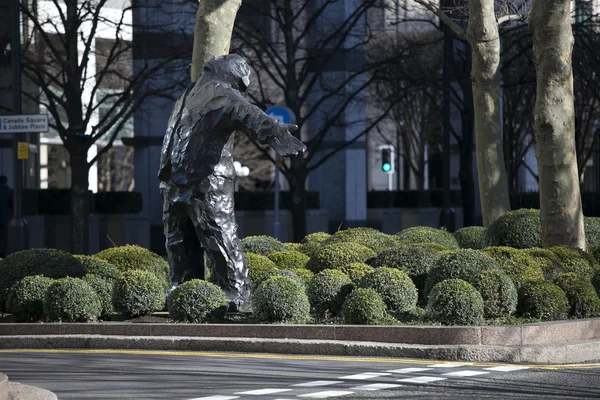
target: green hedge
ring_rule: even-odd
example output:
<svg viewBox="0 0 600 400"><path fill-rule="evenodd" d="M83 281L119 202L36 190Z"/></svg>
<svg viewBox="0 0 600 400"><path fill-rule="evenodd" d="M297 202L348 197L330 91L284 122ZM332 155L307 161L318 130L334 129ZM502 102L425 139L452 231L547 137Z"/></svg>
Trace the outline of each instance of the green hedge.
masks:
<svg viewBox="0 0 600 400"><path fill-rule="evenodd" d="M156 311L160 311L164 308L167 291L163 282L151 272L143 270L126 270L114 281L113 304L116 311L133 317L147 315Z"/></svg>
<svg viewBox="0 0 600 400"><path fill-rule="evenodd" d="M570 272L562 275L558 278L556 283L564 292L569 302L570 308L569 316L573 318L590 318L600 316L600 299L595 289L589 280L578 274Z"/></svg>
<svg viewBox="0 0 600 400"><path fill-rule="evenodd" d="M292 269L305 268L306 265L309 259L307 255L298 251L279 251L268 255L269 259L274 262L277 267L283 269Z"/></svg>
<svg viewBox="0 0 600 400"><path fill-rule="evenodd" d="M343 242L360 244L372 250L376 253L380 253L388 249L396 247L398 244L398 240L392 236L383 233L375 229L371 228L360 227L358 228L351 228L338 231L326 239L321 244L321 248L330 244Z"/></svg>
<svg viewBox="0 0 600 400"><path fill-rule="evenodd" d="M35 322L41 320L43 313L43 300L46 291L55 280L39 275L35 276L27 276L15 283L9 293L6 306L7 311L12 314L13 319L17 322Z"/></svg>
<svg viewBox="0 0 600 400"><path fill-rule="evenodd" d="M249 253L245 253L245 257L247 262L248 268L249 278L251 282L252 287L257 287L260 279L267 273L272 271L277 270L277 266L267 257L259 254Z"/></svg>
<svg viewBox="0 0 600 400"><path fill-rule="evenodd" d="M444 229L439 229L423 226L417 226L408 228L396 234L396 235L401 242L408 243L433 243L438 244L450 250L459 249L460 247L457 240L452 233L449 232Z"/></svg>
<svg viewBox="0 0 600 400"><path fill-rule="evenodd" d="M376 325L384 323L388 317L386 305L380 295L373 288L357 288L349 294L344 303L342 309L342 317L345 323L349 324L370 325Z"/></svg>
<svg viewBox="0 0 600 400"><path fill-rule="evenodd" d="M103 250L93 256L105 261L113 265L121 272L136 270L142 270L150 272L156 276L165 283L169 281L169 265L162 257L146 249L136 245L126 245Z"/></svg>
<svg viewBox="0 0 600 400"><path fill-rule="evenodd" d="M310 304L320 318L326 317L330 314L336 315L339 314L346 297L351 291L353 287L351 279L343 272L339 270L329 269L325 269L314 276L308 285L307 292Z"/></svg>
<svg viewBox="0 0 600 400"><path fill-rule="evenodd" d="M385 267L381 267L366 275L359 283L359 287L367 288L371 288L377 291L385 303L389 311L395 313L401 313L413 310L416 306L418 298L418 292L413 282L406 273L397 269Z"/></svg>
<svg viewBox="0 0 600 400"><path fill-rule="evenodd" d="M304 288L301 284L296 281L283 276L273 276L260 284L254 293L253 302L254 311L258 317L264 321L273 322L300 323L307 322L310 317L310 304Z"/></svg>
<svg viewBox="0 0 600 400"><path fill-rule="evenodd" d="M518 209L520 210L509 211L494 221L487 229L488 244L491 246L507 246L517 248L524 248L541 247L541 232L540 211L532 209Z"/></svg>
<svg viewBox="0 0 600 400"><path fill-rule="evenodd" d="M484 300L478 291L469 283L460 279L449 279L436 284L432 289L428 300L427 309L430 315L436 320L445 325L479 325L483 323L484 319Z"/></svg>
<svg viewBox="0 0 600 400"><path fill-rule="evenodd" d="M487 246L487 229L483 227L479 226L468 226L460 229L453 233L458 242L461 248L481 249Z"/></svg>
<svg viewBox="0 0 600 400"><path fill-rule="evenodd" d="M321 243L332 235L324 232L316 232L308 235L302 239L300 251L309 256L309 257L313 255L313 253L321 247Z"/></svg>
<svg viewBox="0 0 600 400"><path fill-rule="evenodd" d="M363 263L375 257L376 253L372 250L362 245L353 243L340 242L331 244L323 247L316 251L307 263L306 268L316 273L326 269L341 269L350 263L359 262Z"/></svg>
<svg viewBox="0 0 600 400"><path fill-rule="evenodd" d="M539 263L536 258L521 250L505 246L499 246L495 247L488 247L480 251L493 258L499 265L502 270L510 277L517 289L521 287L523 283L527 281L544 279L542 264Z"/></svg>
<svg viewBox="0 0 600 400"><path fill-rule="evenodd" d="M169 294L168 301L168 310L170 318L178 322L199 323L222 320L227 311L229 303L228 298L220 287L212 283L197 279L193 279L178 286Z"/></svg>
<svg viewBox="0 0 600 400"><path fill-rule="evenodd" d="M275 238L269 236L261 235L256 236L247 236L241 240L241 248L244 253L251 253L258 254L264 256L268 256L273 253L286 251L285 245Z"/></svg>
<svg viewBox="0 0 600 400"><path fill-rule="evenodd" d="M546 280L528 281L519 290L518 311L523 317L544 320L557 320L566 319L569 311L569 302L563 290L558 286Z"/></svg>
<svg viewBox="0 0 600 400"><path fill-rule="evenodd" d="M101 302L95 290L87 283L81 279L67 277L55 281L49 286L44 295L43 304L44 313L47 319L52 322L88 322L97 320L102 311Z"/></svg>
<svg viewBox="0 0 600 400"><path fill-rule="evenodd" d="M481 295L484 302L484 309L485 317L492 319L510 317L516 310L518 298L517 289L507 274L499 270L486 270L480 272L472 281L473 285Z"/></svg>

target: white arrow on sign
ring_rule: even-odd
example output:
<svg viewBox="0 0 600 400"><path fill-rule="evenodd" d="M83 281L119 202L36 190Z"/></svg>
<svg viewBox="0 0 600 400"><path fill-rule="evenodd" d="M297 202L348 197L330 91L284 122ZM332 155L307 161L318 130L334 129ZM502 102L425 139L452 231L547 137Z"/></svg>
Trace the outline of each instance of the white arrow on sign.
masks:
<svg viewBox="0 0 600 400"><path fill-rule="evenodd" d="M0 116L0 134L7 133L35 133L48 132L48 114L33 114L31 115Z"/></svg>

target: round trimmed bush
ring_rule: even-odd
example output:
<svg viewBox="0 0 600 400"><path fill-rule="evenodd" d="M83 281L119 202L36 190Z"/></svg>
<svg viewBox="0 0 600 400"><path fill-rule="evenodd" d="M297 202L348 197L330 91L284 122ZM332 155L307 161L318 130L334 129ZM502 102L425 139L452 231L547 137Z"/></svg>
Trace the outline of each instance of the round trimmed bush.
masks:
<svg viewBox="0 0 600 400"><path fill-rule="evenodd" d="M97 275L91 274L86 274L82 279L92 287L95 291L98 296L101 306L101 312L100 316L105 319L109 318L114 313L113 300L113 287L114 280L105 278Z"/></svg>
<svg viewBox="0 0 600 400"><path fill-rule="evenodd" d="M249 253L258 254L263 256L267 256L273 253L278 252L285 251L286 249L285 245L275 238L269 236L261 235L256 236L248 236L241 240L241 248L244 253L248 252Z"/></svg>
<svg viewBox="0 0 600 400"><path fill-rule="evenodd" d="M121 273L114 283L113 300L113 304L116 311L132 316L139 316L151 314L153 312L162 310L165 305L165 300L167 292L163 282L155 275L151 272L143 270L130 270Z"/></svg>
<svg viewBox="0 0 600 400"><path fill-rule="evenodd" d="M118 268L106 261L102 259L93 256L81 255L75 255L74 257L79 260L82 264L85 270L86 275L88 274L92 274L99 277L112 280L116 279L120 272Z"/></svg>
<svg viewBox="0 0 600 400"><path fill-rule="evenodd" d="M254 293L253 300L253 305L256 315L262 320L270 322L278 322L301 323L306 322L310 317L310 304L304 288L301 284L294 280L283 276L273 276L260 284Z"/></svg>
<svg viewBox="0 0 600 400"><path fill-rule="evenodd" d="M359 287L372 288L376 290L386 304L388 310L395 313L400 313L409 311L415 308L417 303L418 295L417 289L408 275L404 272L397 269L385 267L380 267L365 276L359 283Z"/></svg>
<svg viewBox="0 0 600 400"><path fill-rule="evenodd" d="M43 304L44 314L49 321L56 322L87 322L97 320L100 315L102 310L100 301L96 292L90 285L81 279L67 277L55 281L49 286L44 295Z"/></svg>
<svg viewBox="0 0 600 400"><path fill-rule="evenodd" d="M588 279L593 279L594 276L599 267L593 256L578 248L563 246L556 246L549 249L558 256L562 263L563 267L566 272L573 272L586 277Z"/></svg>
<svg viewBox="0 0 600 400"><path fill-rule="evenodd" d="M309 284L311 279L313 278L314 274L313 272L305 268L301 268L297 269L292 269L288 271L292 272L301 279L305 286L309 286L307 285Z"/></svg>
<svg viewBox="0 0 600 400"><path fill-rule="evenodd" d="M53 279L38 275L34 276L29 276L25 277L13 285L9 293L6 305L7 311L12 314L13 319L17 322L35 322L40 320L43 314L43 300L45 293L49 286L53 283Z"/></svg>
<svg viewBox="0 0 600 400"><path fill-rule="evenodd" d="M600 263L600 243L595 243L597 244L591 245L589 250L591 255L593 256L597 263Z"/></svg>
<svg viewBox="0 0 600 400"><path fill-rule="evenodd" d="M302 243L286 242L288 243L284 243L286 250L292 251L296 251L301 252L302 247Z"/></svg>
<svg viewBox="0 0 600 400"><path fill-rule="evenodd" d="M542 280L538 281L528 281L519 289L518 312L524 317L545 320L557 320L566 319L569 309L569 304L566 296L563 290L558 286L547 280Z"/></svg>
<svg viewBox="0 0 600 400"><path fill-rule="evenodd" d="M277 267L268 257L257 254L251 253L245 253L245 257L247 262L248 268L249 278L251 282L252 287L258 287L258 280L267 273L273 271L277 269Z"/></svg>
<svg viewBox="0 0 600 400"><path fill-rule="evenodd" d="M309 257L303 253L296 251L283 251L281 252L276 252L269 255L268 257L278 268L283 269L290 269L305 268L306 265L309 259Z"/></svg>
<svg viewBox="0 0 600 400"><path fill-rule="evenodd" d="M441 254L445 249L443 246L432 243L412 243L410 244L403 244L394 249L388 250L379 254L375 259L371 261L370 265L376 268L383 267L395 268L400 270L406 272L413 281L419 292L419 298L423 298L425 286L425 281L428 273L434 266Z"/></svg>
<svg viewBox="0 0 600 400"><path fill-rule="evenodd" d="M296 281L306 288L307 286L303 279L296 274L296 273L291 270L279 269L274 269L267 272L257 280L257 284L255 287L259 286L263 282L268 279L274 276L283 276L291 279Z"/></svg>
<svg viewBox="0 0 600 400"><path fill-rule="evenodd" d="M567 272L560 258L554 252L549 249L541 248L530 248L521 250L523 252L534 258L541 268L545 278L546 279L554 282L560 275Z"/></svg>
<svg viewBox="0 0 600 400"><path fill-rule="evenodd" d="M334 314L339 314L342 305L346 297L352 289L352 281L346 274L339 270L329 269L325 269L315 275L308 285L307 292L310 304L317 314L321 317L330 312Z"/></svg>
<svg viewBox="0 0 600 400"><path fill-rule="evenodd" d="M517 289L507 274L499 270L486 270L479 273L472 281L473 285L481 295L484 302L484 313L486 318L494 319L499 318L508 317L513 314L516 310L518 300Z"/></svg>
<svg viewBox="0 0 600 400"><path fill-rule="evenodd" d="M584 217L584 227L587 241L589 245L592 245L600 243L600 217Z"/></svg>
<svg viewBox="0 0 600 400"><path fill-rule="evenodd" d="M487 232L488 244L491 246L505 246L517 248L522 248L541 247L541 232L540 211L533 209L521 209L510 211L497 219L488 227Z"/></svg>
<svg viewBox="0 0 600 400"><path fill-rule="evenodd" d="M387 312L386 305L379 294L373 288L357 288L349 294L344 303L342 309L342 315L344 322L348 324L371 325L375 325L379 324L387 318Z"/></svg>
<svg viewBox="0 0 600 400"><path fill-rule="evenodd" d="M16 252L9 255L0 262L0 310L4 309L5 302L9 292L13 284L27 276L41 275L55 279L66 277L82 277L85 273L85 269L81 262L71 255L63 251L54 249L32 249Z"/></svg>
<svg viewBox="0 0 600 400"><path fill-rule="evenodd" d="M487 243L486 228L479 226L468 226L460 229L453 233L458 242L461 248L480 249L486 247Z"/></svg>
<svg viewBox="0 0 600 400"><path fill-rule="evenodd" d="M376 256L374 251L362 245L354 243L341 242L328 245L321 248L313 254L306 266L306 268L316 273L326 269L340 269L349 264L355 262L364 262Z"/></svg>
<svg viewBox="0 0 600 400"><path fill-rule="evenodd" d="M544 279L543 271L540 263L536 259L525 252L511 247L503 246L487 247L481 251L495 260L503 271L510 277L517 289L521 287L523 283L527 281Z"/></svg>
<svg viewBox="0 0 600 400"><path fill-rule="evenodd" d="M341 268L341 271L345 273L350 278L353 283L357 283L366 275L374 271L373 267L367 264L363 263L351 263Z"/></svg>
<svg viewBox="0 0 600 400"><path fill-rule="evenodd" d="M600 316L600 299L595 289L589 280L582 276L572 272L561 275L558 279L556 283L564 292L568 300L570 307L569 316L573 318L590 318Z"/></svg>
<svg viewBox="0 0 600 400"><path fill-rule="evenodd" d="M136 270L142 270L150 272L154 274L164 282L169 282L169 265L162 257L154 253L149 250L136 245L127 245L106 249L99 252L94 257L104 260L113 265L121 272Z"/></svg>
<svg viewBox="0 0 600 400"><path fill-rule="evenodd" d="M390 248L396 247L398 243L397 239L392 236L383 233L373 228L357 227L338 231L321 243L321 247L323 247L335 243L340 243L344 242L349 243L357 243L369 248L377 253L379 253Z"/></svg>
<svg viewBox="0 0 600 400"><path fill-rule="evenodd" d="M436 284L432 289L429 298L427 306L428 313L436 320L445 325L479 325L483 323L484 319L484 302L482 297L478 291L469 283L460 279L448 279Z"/></svg>
<svg viewBox="0 0 600 400"><path fill-rule="evenodd" d="M321 243L332 235L324 232L316 232L308 235L302 239L301 243L302 247L301 247L300 251L309 256L309 257L313 255L313 253L321 247Z"/></svg>
<svg viewBox="0 0 600 400"><path fill-rule="evenodd" d="M169 294L167 303L170 318L177 322L198 323L221 320L225 315L228 309L229 303L229 299L220 287L212 283L198 279L192 279L178 286Z"/></svg>
<svg viewBox="0 0 600 400"><path fill-rule="evenodd" d="M469 282L481 271L500 268L496 261L487 255L472 249L461 249L442 253L436 262L435 266L430 271L427 277L425 287L425 298L435 285L445 280L452 279L461 279Z"/></svg>
<svg viewBox="0 0 600 400"><path fill-rule="evenodd" d="M459 245L457 240L452 233L449 232L444 229L439 229L423 226L418 226L407 228L395 235L403 242L410 243L433 243L438 244L448 249L458 249Z"/></svg>

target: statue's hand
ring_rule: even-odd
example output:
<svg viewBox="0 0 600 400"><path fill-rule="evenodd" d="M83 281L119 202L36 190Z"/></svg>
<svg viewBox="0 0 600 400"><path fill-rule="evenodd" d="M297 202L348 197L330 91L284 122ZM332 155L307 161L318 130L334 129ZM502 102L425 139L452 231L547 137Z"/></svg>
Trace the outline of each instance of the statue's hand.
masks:
<svg viewBox="0 0 600 400"><path fill-rule="evenodd" d="M292 135L298 130L298 125L286 124L280 124L280 129L277 130L274 135L269 137L269 144L279 155L283 156L296 155L300 152L305 152L307 148L302 142Z"/></svg>

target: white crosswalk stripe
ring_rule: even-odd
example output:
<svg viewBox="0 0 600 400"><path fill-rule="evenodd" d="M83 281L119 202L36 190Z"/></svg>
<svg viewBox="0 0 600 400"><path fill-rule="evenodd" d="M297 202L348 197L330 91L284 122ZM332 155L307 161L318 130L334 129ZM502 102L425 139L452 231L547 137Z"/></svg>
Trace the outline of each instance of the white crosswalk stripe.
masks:
<svg viewBox="0 0 600 400"><path fill-rule="evenodd" d="M386 372L395 373L401 373L399 374L406 373L421 372L426 371L433 370L433 368L401 368L403 369L389 370Z"/></svg>
<svg viewBox="0 0 600 400"><path fill-rule="evenodd" d="M272 394L290 391L294 390L292 389L281 389L267 388L265 389L261 389L235 393L235 394L246 395L255 395Z"/></svg>
<svg viewBox="0 0 600 400"><path fill-rule="evenodd" d="M311 393L300 395L297 397L306 398L313 398L318 399L335 397L346 396L344 395L354 394L354 392L348 391L325 391L321 392Z"/></svg>
<svg viewBox="0 0 600 400"><path fill-rule="evenodd" d="M403 386L402 385L396 384L389 384L380 383L376 384L372 384L354 387L350 389L357 390L370 391L374 391L388 389L399 387Z"/></svg>
<svg viewBox="0 0 600 400"><path fill-rule="evenodd" d="M509 372L527 369L529 369L529 367L514 366L498 366L496 367L492 367L484 368L484 370L498 372Z"/></svg>
<svg viewBox="0 0 600 400"><path fill-rule="evenodd" d="M418 383L416 384L428 383L437 381L446 380L447 378L428 376L421 376L419 377L409 378L397 380L398 382L411 383Z"/></svg>
<svg viewBox="0 0 600 400"><path fill-rule="evenodd" d="M341 383L343 383L343 381L337 381L317 380L319 381L314 381L301 383L292 385L292 386L299 387L315 387L331 385Z"/></svg>
<svg viewBox="0 0 600 400"><path fill-rule="evenodd" d="M364 373L339 377L339 379L356 380L362 380L375 378L388 375L391 375L391 373L383 373L371 372L368 372Z"/></svg>
<svg viewBox="0 0 600 400"><path fill-rule="evenodd" d="M458 371L449 373L441 374L445 376L461 377L465 377L476 376L480 375L489 374L489 372L485 371L464 370L462 371Z"/></svg>

